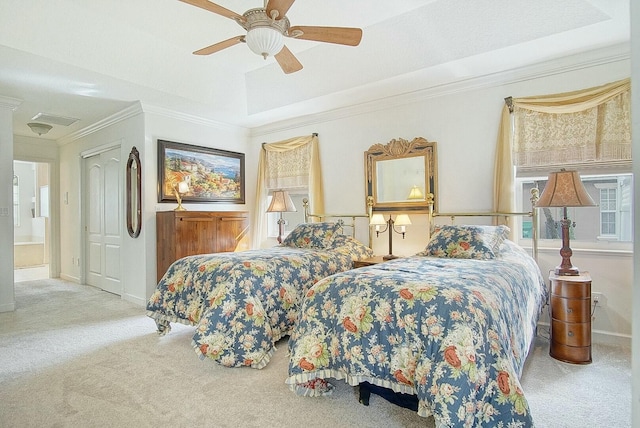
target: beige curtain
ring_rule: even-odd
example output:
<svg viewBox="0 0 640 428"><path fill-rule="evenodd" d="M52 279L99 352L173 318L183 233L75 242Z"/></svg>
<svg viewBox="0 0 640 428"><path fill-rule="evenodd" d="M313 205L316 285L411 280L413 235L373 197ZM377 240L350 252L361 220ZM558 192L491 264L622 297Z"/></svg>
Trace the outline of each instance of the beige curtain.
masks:
<svg viewBox="0 0 640 428"><path fill-rule="evenodd" d="M253 248L260 248L263 237L266 214L268 194L270 190L285 189L308 188L309 192L310 208L312 212L324 213L324 200L318 142L318 135L297 137L274 143L264 143L261 150L258 167L258 176L256 190L256 201L255 205L257 212L254 218Z"/></svg>
<svg viewBox="0 0 640 428"><path fill-rule="evenodd" d="M589 89L558 94L511 99L511 103L514 121L512 126L510 110L506 104L503 108L498 136L494 177L494 211L513 211L515 206L514 188L515 176L514 165L523 166L564 165L582 163L631 159L630 110L630 78Z"/></svg>

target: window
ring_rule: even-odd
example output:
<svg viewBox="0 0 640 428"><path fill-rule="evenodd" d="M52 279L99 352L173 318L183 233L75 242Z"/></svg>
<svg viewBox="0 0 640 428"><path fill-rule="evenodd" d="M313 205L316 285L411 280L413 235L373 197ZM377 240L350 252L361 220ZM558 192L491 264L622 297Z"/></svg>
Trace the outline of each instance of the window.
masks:
<svg viewBox="0 0 640 428"><path fill-rule="evenodd" d="M13 219L14 227L20 227L20 200L19 183L19 179L17 175L13 175Z"/></svg>
<svg viewBox="0 0 640 428"><path fill-rule="evenodd" d="M571 220L570 237L573 248L603 248L627 250L631 250L633 237L633 218L632 207L633 203L632 174L623 173L619 174L581 175L584 186L598 206L594 207L567 207L568 218ZM563 216L563 208L540 208L538 212L539 229L539 240L561 240L560 220ZM536 184L541 194L547 181L547 177L521 177L516 180L517 197L520 205L518 209L526 211L531 210L530 191ZM532 226L531 219L524 219L518 227L521 231L519 239L528 239L532 238Z"/></svg>
<svg viewBox="0 0 640 428"><path fill-rule="evenodd" d="M614 183L599 184L599 182L596 186L600 192L599 206L600 210L600 236L612 238L616 238L618 212L617 195L617 189Z"/></svg>

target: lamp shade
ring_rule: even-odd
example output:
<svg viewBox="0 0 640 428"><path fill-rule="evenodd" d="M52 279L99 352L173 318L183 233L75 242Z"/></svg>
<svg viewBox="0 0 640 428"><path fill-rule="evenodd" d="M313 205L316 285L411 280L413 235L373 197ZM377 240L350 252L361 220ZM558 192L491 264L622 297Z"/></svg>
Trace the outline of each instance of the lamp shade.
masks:
<svg viewBox="0 0 640 428"><path fill-rule="evenodd" d="M416 185L414 185L411 189L407 199L412 200L424 200L424 195L420 188Z"/></svg>
<svg viewBox="0 0 640 428"><path fill-rule="evenodd" d="M189 186L187 182L186 181L182 181L178 183L178 192L182 194L187 193L189 190Z"/></svg>
<svg viewBox="0 0 640 428"><path fill-rule="evenodd" d="M261 55L265 58L270 55L272 56L280 52L284 46L283 34L276 29L269 27L262 26L258 27L255 27L249 30L245 38L246 43L250 50L259 55Z"/></svg>
<svg viewBox="0 0 640 428"><path fill-rule="evenodd" d="M412 224L408 215L406 214L398 214L396 218L394 224L398 226L403 226Z"/></svg>
<svg viewBox="0 0 640 428"><path fill-rule="evenodd" d="M373 214L370 220L370 225L384 225L387 223L383 215L381 214Z"/></svg>
<svg viewBox="0 0 640 428"><path fill-rule="evenodd" d="M596 204L586 190L577 171L568 171L563 169L558 172L552 172L549 174L548 181L535 207L570 207L595 206Z"/></svg>
<svg viewBox="0 0 640 428"><path fill-rule="evenodd" d="M266 212L293 212L297 211L287 191L277 190L272 192L272 199L270 204Z"/></svg>

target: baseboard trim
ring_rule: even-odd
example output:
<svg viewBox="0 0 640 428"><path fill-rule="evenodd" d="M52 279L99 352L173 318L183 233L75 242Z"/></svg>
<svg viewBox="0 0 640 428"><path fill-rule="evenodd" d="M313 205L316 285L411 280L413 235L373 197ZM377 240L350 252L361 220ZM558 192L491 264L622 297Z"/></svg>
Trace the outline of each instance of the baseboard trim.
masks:
<svg viewBox="0 0 640 428"><path fill-rule="evenodd" d="M146 307L146 300L143 299L136 296L126 294L122 294L121 298L124 300L131 302L139 306Z"/></svg>
<svg viewBox="0 0 640 428"><path fill-rule="evenodd" d="M626 347L630 348L632 343L632 339L630 335L619 334L603 331L596 330L592 330L592 343L604 345L609 345Z"/></svg>
<svg viewBox="0 0 640 428"><path fill-rule="evenodd" d="M61 272L59 278L67 281L72 282L79 284L81 283L79 278L62 273Z"/></svg>

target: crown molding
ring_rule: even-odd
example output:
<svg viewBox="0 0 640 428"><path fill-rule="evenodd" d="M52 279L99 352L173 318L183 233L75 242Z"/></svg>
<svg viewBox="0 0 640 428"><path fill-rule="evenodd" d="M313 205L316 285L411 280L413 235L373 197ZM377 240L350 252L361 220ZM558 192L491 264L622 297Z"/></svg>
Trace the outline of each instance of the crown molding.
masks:
<svg viewBox="0 0 640 428"><path fill-rule="evenodd" d="M201 116L193 115L149 104L143 104L143 111L146 113L155 114L161 116L199 125L202 125L222 130L246 132L248 132L248 128L235 125L207 118Z"/></svg>
<svg viewBox="0 0 640 428"><path fill-rule="evenodd" d="M57 141L58 145L62 146L99 131L122 121L130 118L142 113L143 111L140 102L135 102L130 106L93 124L81 129L58 140Z"/></svg>
<svg viewBox="0 0 640 428"><path fill-rule="evenodd" d="M426 100L468 91L500 86L526 81L617 62L630 60L630 45L626 43L609 47L517 68L452 82L381 98L368 102L315 114L299 117L251 128L251 136L256 137L318 124L372 112L388 110L397 107Z"/></svg>

